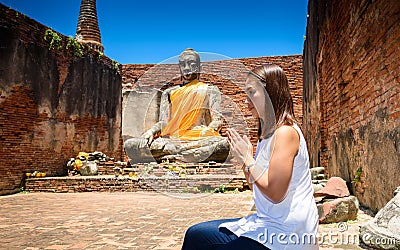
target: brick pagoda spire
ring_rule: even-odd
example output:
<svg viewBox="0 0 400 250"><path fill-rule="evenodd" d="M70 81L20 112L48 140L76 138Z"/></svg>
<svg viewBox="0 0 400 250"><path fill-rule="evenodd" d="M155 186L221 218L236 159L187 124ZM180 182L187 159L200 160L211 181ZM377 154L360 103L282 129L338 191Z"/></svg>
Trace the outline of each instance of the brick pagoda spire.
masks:
<svg viewBox="0 0 400 250"><path fill-rule="evenodd" d="M101 38L100 31L98 23L96 5L96 0L82 0L80 7L80 10L76 32L76 38L79 42L87 44L92 48L100 52L104 52L104 48L101 42Z"/></svg>

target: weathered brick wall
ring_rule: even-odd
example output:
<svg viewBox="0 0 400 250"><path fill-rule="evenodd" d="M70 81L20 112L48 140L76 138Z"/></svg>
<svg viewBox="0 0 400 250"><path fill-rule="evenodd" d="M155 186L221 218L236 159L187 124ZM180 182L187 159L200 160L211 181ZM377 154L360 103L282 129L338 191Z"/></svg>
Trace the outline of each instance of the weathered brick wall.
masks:
<svg viewBox="0 0 400 250"><path fill-rule="evenodd" d="M244 177L215 176L204 178L193 177L189 178L159 178L155 177L134 179L128 177L122 178L116 178L112 176L93 176L89 177L79 176L81 177L47 178L34 179L36 178L27 179L26 184L26 189L30 192L43 192L62 193L85 192L132 192L143 191L150 192L185 193L210 193L214 192L223 186L225 190L237 190L241 191L250 189Z"/></svg>
<svg viewBox="0 0 400 250"><path fill-rule="evenodd" d="M63 175L66 171L65 164L68 159L77 155L78 151L101 151L111 157L120 159L122 154L121 141L121 83L122 79L113 61L85 47L83 57L74 56L71 50L66 49L66 37L58 33L62 40L62 48L49 50L49 43L43 39L45 32L48 28L18 12L0 4L0 111L0 194L17 189L22 181L24 172L36 170L46 172L48 176Z"/></svg>
<svg viewBox="0 0 400 250"><path fill-rule="evenodd" d="M245 102L246 96L243 90L246 76L249 70L266 63L273 63L282 67L287 75L294 104L295 114L300 126L302 123L302 97L303 93L302 80L302 55L292 55L290 56L277 56L236 59L207 62L202 62L202 72L201 79L203 82L213 84L219 88L223 96L223 116L231 121L227 121L222 129L221 134L226 136L225 131L227 122L231 123L241 123L242 120L247 123L247 131L250 135L253 143L256 144L257 136L257 124L247 109L247 105ZM158 65L150 64L131 64L122 66L123 84L123 91L134 89L140 91L145 91L152 88L163 90L171 86L180 82L180 75L178 65L174 64L162 64ZM241 115L234 111L238 108L241 110ZM244 127L237 124L233 124L239 127Z"/></svg>
<svg viewBox="0 0 400 250"><path fill-rule="evenodd" d="M325 1L310 0L304 56L304 127L307 132L310 153L313 157L312 166L324 166L330 176L339 176L345 179L362 204L375 209L382 208L392 197L394 188L400 185L400 150L398 146L400 142L400 86L399 82L400 70L400 18L400 2L396 0L382 1L355 0Z"/></svg>

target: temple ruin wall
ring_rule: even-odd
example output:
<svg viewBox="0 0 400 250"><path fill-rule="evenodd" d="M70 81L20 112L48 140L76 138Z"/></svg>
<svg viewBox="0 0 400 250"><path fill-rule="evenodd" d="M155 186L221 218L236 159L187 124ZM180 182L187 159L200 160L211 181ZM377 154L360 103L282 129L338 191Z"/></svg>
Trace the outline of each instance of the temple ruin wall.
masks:
<svg viewBox="0 0 400 250"><path fill-rule="evenodd" d="M11 192L19 189L25 172L36 171L46 172L48 176L66 175L65 165L70 157L74 157L81 151L101 151L111 157L121 159L122 152L121 143L121 76L111 60L92 51L83 51L84 55L80 57L73 56L70 51L65 48L66 37L58 33L64 42L60 49L49 49L49 43L44 40L45 31L49 28L5 6L0 4L0 120L0 194Z"/></svg>
<svg viewBox="0 0 400 250"><path fill-rule="evenodd" d="M382 208L393 196L394 189L400 185L400 128L400 22L400 1L393 0L383 1L353 0L349 1L324 1L310 0L304 54L304 127L311 157L311 167L324 166L329 176L339 176L345 179L362 204L376 210Z"/></svg>

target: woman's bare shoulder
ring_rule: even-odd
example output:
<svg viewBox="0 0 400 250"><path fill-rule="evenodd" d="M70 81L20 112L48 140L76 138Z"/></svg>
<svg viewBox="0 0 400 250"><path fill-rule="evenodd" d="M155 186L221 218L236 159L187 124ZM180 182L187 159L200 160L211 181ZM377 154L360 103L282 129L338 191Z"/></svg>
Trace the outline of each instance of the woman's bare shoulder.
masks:
<svg viewBox="0 0 400 250"><path fill-rule="evenodd" d="M297 130L292 126L287 125L283 125L278 128L277 128L275 132L275 136L276 140L286 143L294 143L298 144L300 141L300 137Z"/></svg>

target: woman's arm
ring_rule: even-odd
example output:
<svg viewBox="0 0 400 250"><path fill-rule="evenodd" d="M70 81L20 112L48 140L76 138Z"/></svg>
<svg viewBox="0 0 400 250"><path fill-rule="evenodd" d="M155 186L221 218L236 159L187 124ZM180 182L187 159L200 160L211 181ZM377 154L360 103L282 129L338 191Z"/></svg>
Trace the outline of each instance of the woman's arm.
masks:
<svg viewBox="0 0 400 250"><path fill-rule="evenodd" d="M268 171L265 171L266 166L255 165L251 143L246 136L241 137L234 129L227 129L230 147L234 155L243 166L244 173L247 180L250 185L254 182L264 195L269 198L272 202L277 203L284 199L287 192L292 175L293 165L295 156L297 155L300 143L300 139L296 129L290 126L282 126L276 130L271 145L271 153ZM248 169L248 172L245 171L246 166L253 166Z"/></svg>
<svg viewBox="0 0 400 250"><path fill-rule="evenodd" d="M294 160L298 152L300 141L299 135L294 127L288 126L282 126L276 130L273 140L271 143L271 153L268 171L263 173L259 178L256 171L260 172L257 168L261 168L266 166L257 166L250 168L249 173L255 179L255 183L262 193L270 199L273 203L278 203L284 199L288 189L292 175Z"/></svg>

